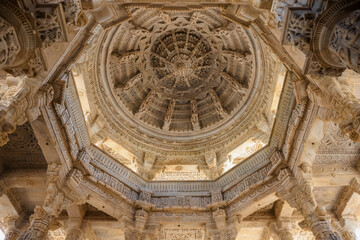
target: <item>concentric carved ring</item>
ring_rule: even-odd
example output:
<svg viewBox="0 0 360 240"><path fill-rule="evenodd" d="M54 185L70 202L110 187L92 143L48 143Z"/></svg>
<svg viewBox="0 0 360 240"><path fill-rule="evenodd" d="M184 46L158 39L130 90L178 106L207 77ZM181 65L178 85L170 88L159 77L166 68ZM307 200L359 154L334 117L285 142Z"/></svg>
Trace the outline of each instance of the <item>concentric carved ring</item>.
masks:
<svg viewBox="0 0 360 240"><path fill-rule="evenodd" d="M202 92L207 90L210 82L210 74L218 70L215 64L216 52L208 41L208 37L202 35L194 30L178 28L166 32L156 39L151 48L149 59L150 59L150 67L153 73L153 78L152 85L168 98L182 99L188 101L192 98L196 98L196 96Z"/></svg>

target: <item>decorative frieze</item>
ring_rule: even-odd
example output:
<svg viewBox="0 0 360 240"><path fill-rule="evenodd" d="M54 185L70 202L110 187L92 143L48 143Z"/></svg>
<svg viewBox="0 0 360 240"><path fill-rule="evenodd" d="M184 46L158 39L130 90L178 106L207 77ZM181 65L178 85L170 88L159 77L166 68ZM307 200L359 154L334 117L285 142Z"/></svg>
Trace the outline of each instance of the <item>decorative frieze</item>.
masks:
<svg viewBox="0 0 360 240"><path fill-rule="evenodd" d="M282 149L282 153L284 154L285 159L288 159L291 149L294 139L296 131L297 130L304 115L307 104L307 100L303 100L302 102L297 104L292 112L291 117L288 124L288 128L287 130L286 137L284 145Z"/></svg>
<svg viewBox="0 0 360 240"><path fill-rule="evenodd" d="M268 174L272 167L271 163L265 167L251 175L247 177L242 180L232 188L224 193L224 200L229 201L233 200L235 198L239 197L240 195L245 193L255 187L262 184L271 179L272 178L268 176Z"/></svg>
<svg viewBox="0 0 360 240"><path fill-rule="evenodd" d="M188 196L182 197L178 196L180 197L155 197L151 198L151 203L154 204L157 209L164 209L181 208L192 209L197 210L195 209L203 210L207 208L210 203L211 205L211 198L209 197L194 197Z"/></svg>

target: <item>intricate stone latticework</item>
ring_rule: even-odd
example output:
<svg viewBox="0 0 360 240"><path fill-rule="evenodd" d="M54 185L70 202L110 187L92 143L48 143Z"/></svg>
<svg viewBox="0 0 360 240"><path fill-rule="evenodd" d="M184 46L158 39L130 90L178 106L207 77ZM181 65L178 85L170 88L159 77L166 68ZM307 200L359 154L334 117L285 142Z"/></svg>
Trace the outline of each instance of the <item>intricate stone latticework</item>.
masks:
<svg viewBox="0 0 360 240"><path fill-rule="evenodd" d="M343 70L347 67L359 73L360 72L359 63L359 35L359 12L358 10L360 1L353 1L344 0L329 4L323 8L320 3L308 1L279 1L276 5L276 10L275 12L279 28L282 29L283 40L283 44L291 44L307 54L307 58L304 70L305 73L332 75L340 75Z"/></svg>
<svg viewBox="0 0 360 240"><path fill-rule="evenodd" d="M336 24L330 37L330 41L329 48L341 61L344 65L350 68L359 73L360 73L360 61L359 57L360 53L360 45L359 41L360 33L360 10L356 10L351 12L342 19Z"/></svg>
<svg viewBox="0 0 360 240"><path fill-rule="evenodd" d="M40 38L44 47L49 47L54 43L63 41L67 41L67 31L64 22L64 17L62 7L60 4L55 7L48 6L38 7L37 6L35 14L36 20L36 24L37 30L40 36Z"/></svg>
<svg viewBox="0 0 360 240"><path fill-rule="evenodd" d="M285 34L283 41L284 44L291 44L298 48L302 51L307 52L310 50L310 41L311 41L313 25L314 25L315 14L308 10L296 9L289 8L288 11L287 21L289 21L288 25L286 25Z"/></svg>
<svg viewBox="0 0 360 240"><path fill-rule="evenodd" d="M0 17L0 69L7 66L11 66L17 54L21 49L21 47L18 40L17 35L13 26L7 22L4 18Z"/></svg>

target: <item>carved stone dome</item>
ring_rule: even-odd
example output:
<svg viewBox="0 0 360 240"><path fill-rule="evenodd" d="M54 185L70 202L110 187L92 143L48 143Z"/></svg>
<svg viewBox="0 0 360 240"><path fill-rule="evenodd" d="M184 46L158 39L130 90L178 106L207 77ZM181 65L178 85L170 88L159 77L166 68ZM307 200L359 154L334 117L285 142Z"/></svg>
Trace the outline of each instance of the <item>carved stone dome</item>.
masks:
<svg viewBox="0 0 360 240"><path fill-rule="evenodd" d="M122 24L108 36L109 46L105 53L107 70L103 76L108 82L111 93L119 106L119 111L121 115L133 120L133 124L141 126L145 129L165 135L190 136L199 131L208 133L232 119L242 108L248 99L255 82L255 61L254 50L246 30L239 26L221 17L216 10L209 10L204 12L182 13L175 13L152 15L140 8L130 10L134 20Z"/></svg>
<svg viewBox="0 0 360 240"><path fill-rule="evenodd" d="M154 155L158 164L180 163L205 165L205 155L210 152L217 152L220 162L226 162L227 154L251 138L266 140L271 132L274 109L274 93L281 69L281 65L268 48L264 48L255 30L228 19L222 14L223 8L209 8L198 10L170 11L133 6L127 8L126 16L122 21L99 30L95 27L92 47L87 50L79 61L86 62L86 66L73 71L77 80L78 91L83 91L82 104L92 142L106 151L121 152L123 157L111 152L113 156L129 165L134 161L141 161L147 153Z"/></svg>

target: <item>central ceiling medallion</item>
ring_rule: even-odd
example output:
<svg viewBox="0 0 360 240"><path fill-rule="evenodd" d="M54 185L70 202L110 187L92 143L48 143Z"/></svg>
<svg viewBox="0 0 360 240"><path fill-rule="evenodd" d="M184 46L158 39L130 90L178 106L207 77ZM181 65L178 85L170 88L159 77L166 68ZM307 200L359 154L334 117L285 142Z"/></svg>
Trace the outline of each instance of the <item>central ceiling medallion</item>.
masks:
<svg viewBox="0 0 360 240"><path fill-rule="evenodd" d="M147 69L143 69L145 73L150 73L150 75L146 75L153 87L166 98L170 100L174 99L183 104L188 102L192 99L203 99L206 95L208 90L218 86L220 82L219 77L220 72L225 68L226 62L223 56L221 56L221 50L222 46L221 42L212 35L207 25L203 24L195 25L194 17L188 22L183 18L179 18L165 26L157 25L157 28L165 29L150 39L148 51L144 51L144 55Z"/></svg>

